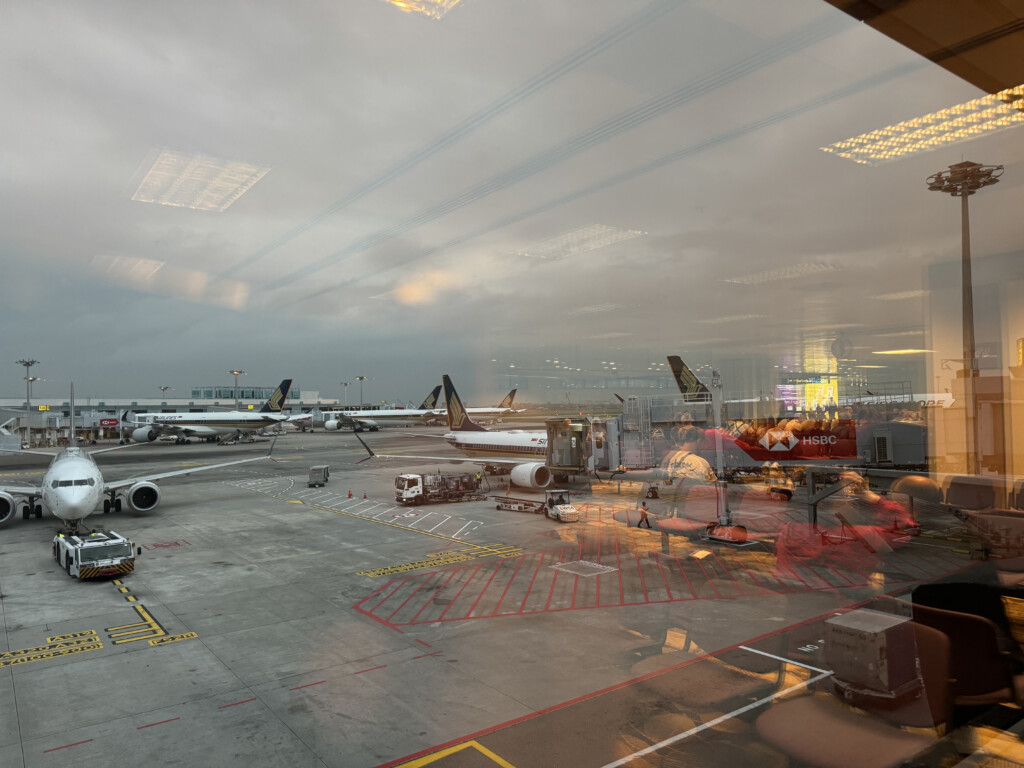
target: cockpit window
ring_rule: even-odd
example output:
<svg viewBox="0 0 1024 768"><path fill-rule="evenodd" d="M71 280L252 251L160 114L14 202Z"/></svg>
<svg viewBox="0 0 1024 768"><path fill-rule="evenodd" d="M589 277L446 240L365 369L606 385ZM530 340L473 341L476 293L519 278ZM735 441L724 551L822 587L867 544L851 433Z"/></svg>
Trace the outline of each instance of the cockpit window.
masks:
<svg viewBox="0 0 1024 768"><path fill-rule="evenodd" d="M69 487L73 485L74 481L70 480L62 480L57 482L57 487Z"/></svg>

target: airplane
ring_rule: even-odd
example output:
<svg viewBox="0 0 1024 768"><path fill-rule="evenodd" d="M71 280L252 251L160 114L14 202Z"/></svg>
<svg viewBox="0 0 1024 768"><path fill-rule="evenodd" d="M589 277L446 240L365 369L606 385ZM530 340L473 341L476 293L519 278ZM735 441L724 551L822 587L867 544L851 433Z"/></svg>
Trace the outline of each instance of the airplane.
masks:
<svg viewBox="0 0 1024 768"><path fill-rule="evenodd" d="M74 391L72 386L70 403L71 419L69 446L55 455L49 452L12 449L5 452L45 456L52 459L39 486L0 486L0 526L4 526L12 520L19 506L26 504L22 514L26 519L33 514L38 518L42 516L43 506L63 522L66 530L72 533L78 532L80 523L102 504L104 514L126 506L134 512L148 512L158 505L161 495L157 480L268 459L271 453L257 457L146 475L124 480L105 482L101 472L93 457L98 454L136 446L129 444L87 451L78 447L75 435L75 416Z"/></svg>
<svg viewBox="0 0 1024 768"><path fill-rule="evenodd" d="M517 409L513 408L513 403L518 389L513 388L499 404L495 407L466 407L465 411L472 416L499 416L522 412L526 409ZM446 417L446 409L437 409L433 412L436 417Z"/></svg>
<svg viewBox="0 0 1024 768"><path fill-rule="evenodd" d="M549 487L553 480L553 475L546 465L547 451L547 432L532 430L488 430L473 421L457 393L448 375L443 375L443 383L447 408L444 410L449 430L442 438L466 456L479 460L470 462L484 466L493 465L509 465L511 469L509 476L512 483L521 487L537 490ZM376 454L360 439L372 458L411 458L437 460L459 463L464 459L437 456Z"/></svg>
<svg viewBox="0 0 1024 768"><path fill-rule="evenodd" d="M399 423L421 423L436 413L434 409L438 399L441 388L439 384L428 395L418 408L414 409L349 410L324 412L324 430L335 431L344 427L359 432L364 430L377 431L382 425L378 422Z"/></svg>
<svg viewBox="0 0 1024 768"><path fill-rule="evenodd" d="M197 438L209 441L226 437L233 439L245 434L251 434L272 425L287 423L300 423L311 419L311 414L284 415L283 410L293 379L284 379L279 386L259 411L236 411L193 413L146 413L137 415L134 422L138 425L131 434L132 441L143 443L151 442L164 435L174 436L178 444L189 442L190 438Z"/></svg>

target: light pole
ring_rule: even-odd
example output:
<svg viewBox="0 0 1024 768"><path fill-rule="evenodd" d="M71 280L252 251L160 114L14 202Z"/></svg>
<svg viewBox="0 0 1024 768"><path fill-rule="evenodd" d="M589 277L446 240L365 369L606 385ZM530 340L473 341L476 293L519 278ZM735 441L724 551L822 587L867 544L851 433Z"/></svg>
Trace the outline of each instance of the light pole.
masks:
<svg viewBox="0 0 1024 768"><path fill-rule="evenodd" d="M969 160L949 166L948 171L940 171L928 177L927 182L929 191L939 191L961 198L962 244L962 316L963 362L960 375L964 380L965 410L966 474L976 474L978 470L976 408L974 379L979 374L975 345L968 197L984 187L997 183L1004 170L1002 165L986 166Z"/></svg>
<svg viewBox="0 0 1024 768"><path fill-rule="evenodd" d="M20 359L15 363L25 367L26 371L26 409L25 432L26 442L31 443L31 433L29 423L29 419L31 395L31 383L37 377L31 377L30 373L31 367L39 363L39 361L32 359Z"/></svg>
<svg viewBox="0 0 1024 768"><path fill-rule="evenodd" d="M347 381L343 381L338 383L344 387L344 392L345 408L348 409L347 396L347 388L351 383Z"/></svg>
<svg viewBox="0 0 1024 768"><path fill-rule="evenodd" d="M174 388L164 385L166 386L161 386L157 387L161 390L162 394L162 397L166 395L166 391Z"/></svg>
<svg viewBox="0 0 1024 768"><path fill-rule="evenodd" d="M359 408L362 409L363 405L363 381L365 381L367 377L365 376L358 376L354 378L359 381L360 391L360 403Z"/></svg>
<svg viewBox="0 0 1024 768"><path fill-rule="evenodd" d="M240 410L239 402L238 381L238 377L241 375L246 375L246 371L234 369L227 371L234 376L234 391L236 402L236 410Z"/></svg>

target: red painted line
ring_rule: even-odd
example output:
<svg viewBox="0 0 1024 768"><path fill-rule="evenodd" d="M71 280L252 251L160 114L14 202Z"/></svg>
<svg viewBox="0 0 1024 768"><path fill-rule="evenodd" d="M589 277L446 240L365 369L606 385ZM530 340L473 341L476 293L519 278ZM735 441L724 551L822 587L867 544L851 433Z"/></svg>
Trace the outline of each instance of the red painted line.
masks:
<svg viewBox="0 0 1024 768"><path fill-rule="evenodd" d="M501 567L502 560L490 562L496 563L491 575L487 582L483 587L474 603L462 618L471 618L470 614L474 611L482 598L486 593Z"/></svg>
<svg viewBox="0 0 1024 768"><path fill-rule="evenodd" d="M551 601L553 598L553 594L558 577L560 573L559 569L554 569L554 577L553 577L549 593L548 599L545 605L544 611L549 611ZM559 554L558 564L563 561L566 549L562 549Z"/></svg>
<svg viewBox="0 0 1024 768"><path fill-rule="evenodd" d="M481 562L476 567L472 575L469 576L449 605L447 605L438 618L438 620L443 620L446 614L457 602L464 591L476 577L483 566Z"/></svg>
<svg viewBox="0 0 1024 768"><path fill-rule="evenodd" d="M420 583L412 593L404 600L400 606L393 611L387 618L388 622L392 618L408 604L411 599L423 589L426 584L434 579L440 572L434 572L421 579Z"/></svg>
<svg viewBox="0 0 1024 768"><path fill-rule="evenodd" d="M641 585L644 596L644 603L649 602L649 596L647 592L645 580L639 558L639 553L634 540L633 549Z"/></svg>
<svg viewBox="0 0 1024 768"><path fill-rule="evenodd" d="M707 570L704 566L703 559L697 560L698 565L704 574L708 584L710 585L718 598L722 597L721 593L718 590L714 583L714 579L709 575Z"/></svg>
<svg viewBox="0 0 1024 768"><path fill-rule="evenodd" d="M232 703L224 705L219 706L218 709L223 709L232 707L251 702L256 701L256 697L245 700L239 701Z"/></svg>
<svg viewBox="0 0 1024 768"><path fill-rule="evenodd" d="M728 567L728 565L717 553L713 552L712 555L718 562L725 573L735 586L741 595L746 596L747 594L733 577Z"/></svg>
<svg viewBox="0 0 1024 768"><path fill-rule="evenodd" d="M662 567L661 558L654 558L654 559L664 583L666 591L670 601L674 601L674 597L667 578Z"/></svg>
<svg viewBox="0 0 1024 768"><path fill-rule="evenodd" d="M432 647L430 644L423 641L419 639L416 639L416 642L421 644L427 647Z"/></svg>
<svg viewBox="0 0 1024 768"><path fill-rule="evenodd" d="M574 574L574 582L572 592L572 596L570 604L570 609L575 609L575 605L578 587L579 585L579 576Z"/></svg>
<svg viewBox="0 0 1024 768"><path fill-rule="evenodd" d="M137 730L139 730L155 726L181 720L178 717L170 719L149 724L137 727Z"/></svg>
<svg viewBox="0 0 1024 768"><path fill-rule="evenodd" d="M538 557L538 563L533 576L530 581L519 610L521 613L525 611L525 607L533 588L536 579L544 562L545 557L545 553L540 553Z"/></svg>
<svg viewBox="0 0 1024 768"><path fill-rule="evenodd" d="M320 681L295 687L288 690L292 691L299 690L305 688L322 684L326 682L326 680Z"/></svg>
<svg viewBox="0 0 1024 768"><path fill-rule="evenodd" d="M57 747L48 749L43 751L44 754L55 751L88 743L93 742L93 738Z"/></svg>
<svg viewBox="0 0 1024 768"><path fill-rule="evenodd" d="M729 560L735 560L749 577L750 581L764 592L770 592L760 581L755 575L746 565L743 560L732 555Z"/></svg>
<svg viewBox="0 0 1024 768"><path fill-rule="evenodd" d="M674 557L675 560L684 579L687 583L687 587L689 588L694 599L697 599L697 594L692 585L691 581L686 573L685 568L682 562L679 557Z"/></svg>
<svg viewBox="0 0 1024 768"><path fill-rule="evenodd" d="M441 651L434 651L434 652L414 657L413 656L413 660L418 659L424 658L437 655L441 653Z"/></svg>
<svg viewBox="0 0 1024 768"><path fill-rule="evenodd" d="M496 615L512 584L525 558L526 557L520 557L515 569L503 593L491 615Z"/></svg>
<svg viewBox="0 0 1024 768"><path fill-rule="evenodd" d="M625 605L624 594L624 589L620 556L619 538L616 534L615 539L615 546L616 562L618 574L618 581L620 589L620 606Z"/></svg>
<svg viewBox="0 0 1024 768"><path fill-rule="evenodd" d="M374 612L381 607L389 600L407 583L414 577L414 575L410 575L391 583L395 586L386 596L382 598L380 602L371 609ZM377 594L391 585L389 583L373 594ZM366 598L368 601L372 595Z"/></svg>
<svg viewBox="0 0 1024 768"><path fill-rule="evenodd" d="M364 615L373 620L400 633L404 634L404 632L396 626L381 618L357 606L354 608Z"/></svg>
<svg viewBox="0 0 1024 768"><path fill-rule="evenodd" d="M415 759L467 741L478 739L486 735L599 696L679 669L737 648L742 645L749 646L759 641L787 631L831 617L835 613L835 609L831 609L826 613L717 650L712 653L706 653L662 670L657 670L646 674L575 698L481 730L379 765L375 768L392 768ZM870 601L871 598L847 607L851 610Z"/></svg>
<svg viewBox="0 0 1024 768"><path fill-rule="evenodd" d="M378 666L358 671L352 674L362 674L366 672L372 671L384 668L388 665L380 665Z"/></svg>
<svg viewBox="0 0 1024 768"><path fill-rule="evenodd" d="M432 604L434 598L439 596L445 590L460 568L451 569L451 572L439 589L435 590L434 597L425 602L408 623L415 623L420 615L428 606ZM452 604L449 604L445 610L449 609Z"/></svg>

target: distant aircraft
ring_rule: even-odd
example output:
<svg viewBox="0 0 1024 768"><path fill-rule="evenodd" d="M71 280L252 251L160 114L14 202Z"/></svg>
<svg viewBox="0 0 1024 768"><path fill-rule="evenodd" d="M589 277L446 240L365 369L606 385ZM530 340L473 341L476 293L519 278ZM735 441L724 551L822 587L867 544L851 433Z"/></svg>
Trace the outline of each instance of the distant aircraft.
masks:
<svg viewBox="0 0 1024 768"><path fill-rule="evenodd" d="M152 441L163 435L174 435L178 444L187 442L192 438L212 440L226 437L230 439L255 432L276 424L307 421L311 418L309 414L286 416L283 410L293 379L284 379L279 386L259 411L238 411L191 413L146 413L137 415L134 423L138 425L131 436L134 441L143 443Z"/></svg>
<svg viewBox="0 0 1024 768"><path fill-rule="evenodd" d="M397 423L420 423L433 414L441 389L440 385L432 390L417 409L349 410L324 412L324 429L331 431L347 428L357 432L367 429L371 431L377 431L381 425L380 422Z"/></svg>
<svg viewBox="0 0 1024 768"><path fill-rule="evenodd" d="M93 457L97 454L134 446L126 445L87 451L77 446L75 434L75 410L72 384L70 405L71 411L71 424L69 446L55 455L47 452L22 450L7 452L45 456L52 459L39 486L0 486L0 527L9 523L20 505L24 503L23 517L41 517L43 506L63 522L69 532L76 532L81 521L87 517L102 503L104 513L121 509L124 503L133 511L150 511L159 504L161 493L154 481L266 459L269 455L148 475L106 483Z"/></svg>
<svg viewBox="0 0 1024 768"><path fill-rule="evenodd" d="M547 432L543 431L511 430L507 431L487 430L475 423L462 403L448 375L443 375L443 383L447 407L445 413L450 432L443 436L448 443L467 456L477 459L471 463L483 465L511 465L510 479L512 483L525 488L540 489L550 487L553 477L546 465ZM463 461L453 457L413 455L377 455L363 442L371 457L388 458L413 458L455 462Z"/></svg>
<svg viewBox="0 0 1024 768"><path fill-rule="evenodd" d="M496 407L466 407L465 412L475 417L484 416L499 416L521 412L526 409L514 409L513 404L517 391L514 387ZM438 417L446 417L447 413L446 409L434 409L434 415Z"/></svg>

